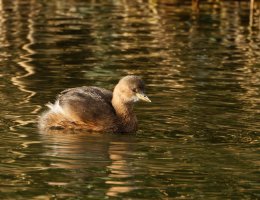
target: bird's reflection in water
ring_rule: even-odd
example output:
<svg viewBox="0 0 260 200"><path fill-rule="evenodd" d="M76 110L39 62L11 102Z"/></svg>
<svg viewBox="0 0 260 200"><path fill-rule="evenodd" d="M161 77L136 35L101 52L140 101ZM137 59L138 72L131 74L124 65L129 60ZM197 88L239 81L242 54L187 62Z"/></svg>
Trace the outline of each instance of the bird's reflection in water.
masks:
<svg viewBox="0 0 260 200"><path fill-rule="evenodd" d="M111 163L107 168L110 170L110 174L108 175L109 179L105 183L111 186L110 187L105 195L110 196L118 196L118 194L122 193L129 192L134 189L133 183L129 180L133 175L132 173L131 175L131 170L129 164L129 159L128 155L130 154L130 150L129 143L125 142L110 142L109 148L108 152Z"/></svg>
<svg viewBox="0 0 260 200"><path fill-rule="evenodd" d="M131 146L135 141L135 135L129 135L106 134L96 133L65 133L61 131L54 131L56 132L41 133L44 142L46 151L44 154L51 159L51 168L58 168L72 170L71 176L77 179L82 177L85 181L89 181L88 177L95 169L96 178L104 180L103 184L106 189L106 196L115 197L123 193L128 192L136 188L131 180L132 175L130 165L132 148ZM103 168L107 169L105 174ZM85 173L82 175L82 170ZM99 174L99 168L101 172Z"/></svg>

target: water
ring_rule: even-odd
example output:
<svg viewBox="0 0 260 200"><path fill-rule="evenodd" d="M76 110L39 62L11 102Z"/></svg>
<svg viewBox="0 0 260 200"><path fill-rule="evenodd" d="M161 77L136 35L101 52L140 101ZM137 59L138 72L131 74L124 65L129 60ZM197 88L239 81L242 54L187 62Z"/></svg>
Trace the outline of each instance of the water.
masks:
<svg viewBox="0 0 260 200"><path fill-rule="evenodd" d="M45 0L33 1L15 1L1 0L0 5L0 105L1 109L0 124L1 135L0 148L0 199L260 199L259 169L260 95L259 90L260 60L259 9L250 15L249 4L234 2L209 3L204 2L199 13L190 11L190 1L79 1L49 1ZM98 133L54 134L39 133L37 126L37 119L40 113L46 109L44 105L49 101L53 102L57 93L66 88L84 85L93 85L112 89L120 77L129 74L141 75L147 83L147 92L152 104L139 103L136 107L140 127L138 133L133 135L103 134Z"/></svg>

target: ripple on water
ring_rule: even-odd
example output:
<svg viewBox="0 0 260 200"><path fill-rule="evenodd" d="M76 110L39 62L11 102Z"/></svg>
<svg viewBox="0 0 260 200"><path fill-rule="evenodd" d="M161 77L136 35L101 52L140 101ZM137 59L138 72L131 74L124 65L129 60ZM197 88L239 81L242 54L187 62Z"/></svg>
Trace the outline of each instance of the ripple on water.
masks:
<svg viewBox="0 0 260 200"><path fill-rule="evenodd" d="M189 3L164 1L150 2L118 1L114 2L80 1L24 1L1 1L0 6L0 81L0 104L1 110L0 123L1 139L0 143L1 197L8 199L35 199L62 198L102 199L106 198L147 199L257 199L259 195L258 173L259 169L258 153L259 139L259 49L258 16L255 12L250 26L248 21L249 17L248 2L240 2L202 3L200 13L191 13ZM133 135L82 133L42 134L36 128L37 115L48 101L53 102L57 93L66 88L84 85L94 85L111 89L122 75L133 74L142 76L147 83L147 92L152 101L151 105L139 103L135 108L139 121L139 132Z"/></svg>

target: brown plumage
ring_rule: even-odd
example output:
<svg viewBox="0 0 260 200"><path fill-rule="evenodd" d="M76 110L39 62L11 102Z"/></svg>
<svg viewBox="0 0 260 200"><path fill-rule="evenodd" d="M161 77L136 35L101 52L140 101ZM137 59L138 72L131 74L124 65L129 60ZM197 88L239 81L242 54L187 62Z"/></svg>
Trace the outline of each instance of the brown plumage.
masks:
<svg viewBox="0 0 260 200"><path fill-rule="evenodd" d="M80 129L103 132L126 132L124 133L136 132L137 128L137 120L133 110L133 103L142 100L150 103L150 99L144 94L145 86L143 81L138 76L128 75L130 76L123 77L115 87L113 93L110 91L102 88L94 87L88 87L86 86L68 89L60 93L55 103L56 104L48 104L49 110L42 114L39 121L39 129L44 130L71 129Z"/></svg>

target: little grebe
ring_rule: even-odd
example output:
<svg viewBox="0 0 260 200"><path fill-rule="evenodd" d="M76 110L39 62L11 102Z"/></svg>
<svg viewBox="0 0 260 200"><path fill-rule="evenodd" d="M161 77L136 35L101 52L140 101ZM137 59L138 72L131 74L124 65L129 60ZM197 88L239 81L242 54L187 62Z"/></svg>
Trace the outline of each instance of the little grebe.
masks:
<svg viewBox="0 0 260 200"><path fill-rule="evenodd" d="M147 102L151 102L144 92L145 88L144 82L137 76L130 75L122 78L114 88L113 93L110 91L102 88L94 87L88 87L86 86L68 89L61 92L54 104L48 103L47 105L50 109L41 115L39 123L39 128L42 130L69 129L81 129L104 132L118 132L131 133L137 131L137 120L133 110L133 104L139 100L142 100Z"/></svg>

